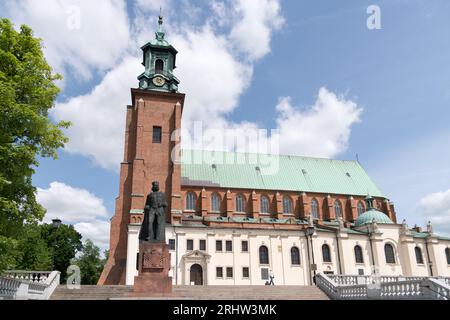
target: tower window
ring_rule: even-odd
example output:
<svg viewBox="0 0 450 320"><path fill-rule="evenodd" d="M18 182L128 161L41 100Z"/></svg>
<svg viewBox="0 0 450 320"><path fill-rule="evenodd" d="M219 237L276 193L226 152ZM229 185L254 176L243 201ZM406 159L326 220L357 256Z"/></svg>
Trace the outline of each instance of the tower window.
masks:
<svg viewBox="0 0 450 320"><path fill-rule="evenodd" d="M162 74L164 69L164 64L163 60L159 59L158 58L155 62L155 73L158 74Z"/></svg>
<svg viewBox="0 0 450 320"><path fill-rule="evenodd" d="M447 263L448 264L450 265L450 248L446 248L445 251L445 252Z"/></svg>
<svg viewBox="0 0 450 320"><path fill-rule="evenodd" d="M162 127L158 126L154 126L153 128L153 132L152 139L153 143L161 143L162 141Z"/></svg>

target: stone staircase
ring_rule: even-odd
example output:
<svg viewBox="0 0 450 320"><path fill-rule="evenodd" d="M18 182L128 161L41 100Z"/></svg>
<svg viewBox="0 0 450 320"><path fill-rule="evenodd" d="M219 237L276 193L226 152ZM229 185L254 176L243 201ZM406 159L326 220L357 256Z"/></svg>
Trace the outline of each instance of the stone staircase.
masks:
<svg viewBox="0 0 450 320"><path fill-rule="evenodd" d="M173 297L161 299L178 299L201 300L328 300L329 298L317 286L173 286ZM60 285L51 296L51 300L84 300L133 299L133 286L82 286L79 290L73 289L69 289L64 285ZM158 299L154 297L150 299Z"/></svg>

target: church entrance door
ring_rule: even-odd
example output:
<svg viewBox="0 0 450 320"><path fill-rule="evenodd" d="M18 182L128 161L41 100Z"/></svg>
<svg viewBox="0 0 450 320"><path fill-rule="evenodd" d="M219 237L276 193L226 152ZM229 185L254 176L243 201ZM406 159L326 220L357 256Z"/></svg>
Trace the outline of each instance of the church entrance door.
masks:
<svg viewBox="0 0 450 320"><path fill-rule="evenodd" d="M190 282L193 283L195 284L193 285L203 285L203 272L202 268L199 264L195 264L191 266L190 271Z"/></svg>

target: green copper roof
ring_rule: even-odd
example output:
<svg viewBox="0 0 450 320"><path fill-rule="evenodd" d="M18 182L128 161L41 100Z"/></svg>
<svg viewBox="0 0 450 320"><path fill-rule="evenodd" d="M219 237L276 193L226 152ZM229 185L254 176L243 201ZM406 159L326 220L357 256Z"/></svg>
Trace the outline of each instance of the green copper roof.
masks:
<svg viewBox="0 0 450 320"><path fill-rule="evenodd" d="M181 171L182 175L182 185L187 186L234 188L307 192L354 195L364 196L369 193L373 196L385 197L365 171L357 161L335 160L296 156L241 153L215 151L183 150Z"/></svg>
<svg viewBox="0 0 450 320"><path fill-rule="evenodd" d="M372 223L374 219L376 223L383 224L393 224L393 223L389 217L384 213L375 209L370 209L359 216L356 221L355 224L356 227L361 226Z"/></svg>

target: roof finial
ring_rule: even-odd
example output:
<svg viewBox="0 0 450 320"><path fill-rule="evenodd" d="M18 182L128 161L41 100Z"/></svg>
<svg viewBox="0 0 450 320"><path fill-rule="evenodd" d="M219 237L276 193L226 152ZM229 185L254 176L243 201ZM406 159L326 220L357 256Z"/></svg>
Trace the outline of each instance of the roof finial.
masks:
<svg viewBox="0 0 450 320"><path fill-rule="evenodd" d="M161 40L163 40L165 34L163 28L163 16L161 15L161 11L162 9L160 7L160 13L158 21L158 31L156 33L156 39Z"/></svg>

